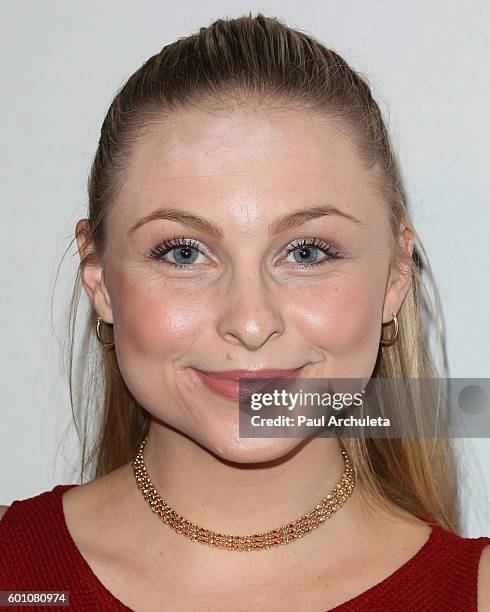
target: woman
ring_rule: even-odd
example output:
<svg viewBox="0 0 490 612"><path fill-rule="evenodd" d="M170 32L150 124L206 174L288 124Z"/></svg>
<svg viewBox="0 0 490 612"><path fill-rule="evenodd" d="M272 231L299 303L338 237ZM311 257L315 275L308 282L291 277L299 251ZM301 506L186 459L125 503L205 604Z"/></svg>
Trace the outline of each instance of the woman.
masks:
<svg viewBox="0 0 490 612"><path fill-rule="evenodd" d="M70 605L77 610L337 610L490 610L490 538L465 538L460 535L454 455L448 438L239 438L236 398L239 377L362 378L428 378L436 376L420 321L422 246L409 217L398 167L383 119L365 80L340 57L313 38L261 14L217 22L167 46L135 72L117 94L104 121L89 181L89 215L77 223L75 235L81 261L73 303L82 283L91 304L90 328L100 345L92 371L84 351L82 387L90 404L104 409L95 442L81 470L92 461L92 479L83 484L61 485L32 498L12 503L0 524L3 562L0 589L70 591ZM402 408L423 419L422 407L408 398ZM331 509L321 518L303 519L318 506Z"/></svg>

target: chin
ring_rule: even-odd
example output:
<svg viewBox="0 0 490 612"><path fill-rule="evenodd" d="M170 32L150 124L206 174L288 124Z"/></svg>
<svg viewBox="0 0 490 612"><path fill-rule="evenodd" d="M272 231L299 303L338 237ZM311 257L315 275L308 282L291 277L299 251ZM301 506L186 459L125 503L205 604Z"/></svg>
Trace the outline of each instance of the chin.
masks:
<svg viewBox="0 0 490 612"><path fill-rule="evenodd" d="M225 440L216 441L206 444L206 447L214 454L224 460L239 463L262 463L280 459L290 453L303 442L303 438L233 438L231 437Z"/></svg>

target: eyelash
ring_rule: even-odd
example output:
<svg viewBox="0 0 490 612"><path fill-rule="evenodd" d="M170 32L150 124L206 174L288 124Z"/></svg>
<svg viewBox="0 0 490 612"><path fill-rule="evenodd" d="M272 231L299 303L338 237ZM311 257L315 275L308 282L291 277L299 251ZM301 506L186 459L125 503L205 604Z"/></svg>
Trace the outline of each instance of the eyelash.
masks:
<svg viewBox="0 0 490 612"><path fill-rule="evenodd" d="M332 245L320 239L314 238L302 238L304 239L295 240L282 250L287 256L292 252L302 247L313 246L320 249L327 257L318 262L311 263L307 262L297 263L298 268L307 269L324 264L332 260L345 259L345 255ZM163 259L165 255L172 250L179 247L186 246L194 249L200 253L205 254L199 246L199 242L193 239L189 239L182 236L174 236L172 239L166 240L152 248L149 254L149 258L162 261L167 264L181 268L190 267L184 264L179 264Z"/></svg>
<svg viewBox="0 0 490 612"><path fill-rule="evenodd" d="M312 263L306 262L296 264L302 268L308 268L321 265L332 260L336 260L345 258L345 254L332 245L317 238L303 238L292 242L290 246L284 248L283 251L288 255L297 249L304 247L313 246L322 250L327 257L319 262Z"/></svg>
<svg viewBox="0 0 490 612"><path fill-rule="evenodd" d="M198 251L199 253L204 254L202 250L199 247L199 243L192 239L188 239L184 237L175 236L175 237L169 240L165 240L161 243L152 248L149 254L150 259L160 260L173 266L182 268L186 266L165 260L163 258L167 253L175 248L183 246L191 247Z"/></svg>

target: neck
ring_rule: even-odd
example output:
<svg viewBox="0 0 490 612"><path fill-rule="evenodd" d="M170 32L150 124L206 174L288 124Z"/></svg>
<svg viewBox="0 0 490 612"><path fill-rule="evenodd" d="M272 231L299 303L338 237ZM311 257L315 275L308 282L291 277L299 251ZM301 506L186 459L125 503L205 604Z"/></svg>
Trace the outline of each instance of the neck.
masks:
<svg viewBox="0 0 490 612"><path fill-rule="evenodd" d="M302 440L293 451L277 460L253 464L225 461L174 429L153 422L143 453L148 475L158 494L179 515L202 528L225 534L240 536L277 529L311 511L328 495L343 476L345 465L338 439L314 437ZM366 546L379 522L367 512L359 485L355 482L353 491L341 507L315 529L294 541L265 550L244 552L224 550L191 541L166 525L153 513L136 484L132 467L124 466L124 502L128 506L137 545L153 559L164 558L163 566L168 573L168 559L172 559L173 571L178 575L179 567L191 580L212 582L217 578L232 586L244 573L259 571L264 580L274 580L292 564L298 574L311 577L317 572L343 561L350 563L350 555ZM208 569L203 577L203 566Z"/></svg>
<svg viewBox="0 0 490 612"><path fill-rule="evenodd" d="M185 519L211 531L234 535L244 535L277 529L290 522L298 519L315 508L328 493L337 497L335 487L340 483L346 467L339 443L335 438L306 438L290 452L278 459L259 463L239 463L222 459L173 429L157 426L150 431L143 453L146 470L152 485L168 505ZM196 513L196 501L199 509Z"/></svg>

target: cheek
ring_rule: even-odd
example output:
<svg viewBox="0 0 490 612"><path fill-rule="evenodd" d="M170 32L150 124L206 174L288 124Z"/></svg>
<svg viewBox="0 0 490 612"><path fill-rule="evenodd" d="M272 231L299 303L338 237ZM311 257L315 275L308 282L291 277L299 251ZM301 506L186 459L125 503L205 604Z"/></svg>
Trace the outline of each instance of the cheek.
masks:
<svg viewBox="0 0 490 612"><path fill-rule="evenodd" d="M378 278L366 271L365 275L360 273L339 276L331 279L328 283L303 293L302 308L296 308L294 315L308 341L322 352L326 363L337 364L346 372L345 367L347 363L365 364L368 369L375 361L379 343L379 330L384 293L384 280L382 276ZM332 362L328 358L335 358Z"/></svg>
<svg viewBox="0 0 490 612"><path fill-rule="evenodd" d="M164 287L141 287L133 284L126 287L121 286L117 303L113 308L118 325L115 331L120 352L130 352L139 353L151 360L152 356L158 357L179 354L189 346L202 326L203 310L198 297L194 295L177 293L174 286L171 290Z"/></svg>
<svg viewBox="0 0 490 612"><path fill-rule="evenodd" d="M178 293L174 287L165 286L161 283L143 282L136 274L131 279L121 275L117 280L117 291L112 293L111 300L115 320L114 335L117 346L117 357L121 374L128 388L137 401L148 409L157 404L168 394L175 376L174 367L192 351L193 344L206 326L203 319L205 312L199 302L199 295L188 293Z"/></svg>
<svg viewBox="0 0 490 612"><path fill-rule="evenodd" d="M162 400L173 405L179 402L174 388L175 368L193 350L193 344L206 326L203 320L204 312L198 298L179 294L173 289L144 285L143 287L134 282L129 285L119 284L117 301L113 306L115 326L114 334L117 345L117 360L122 377L131 393L138 403L154 414L159 414L163 408Z"/></svg>

